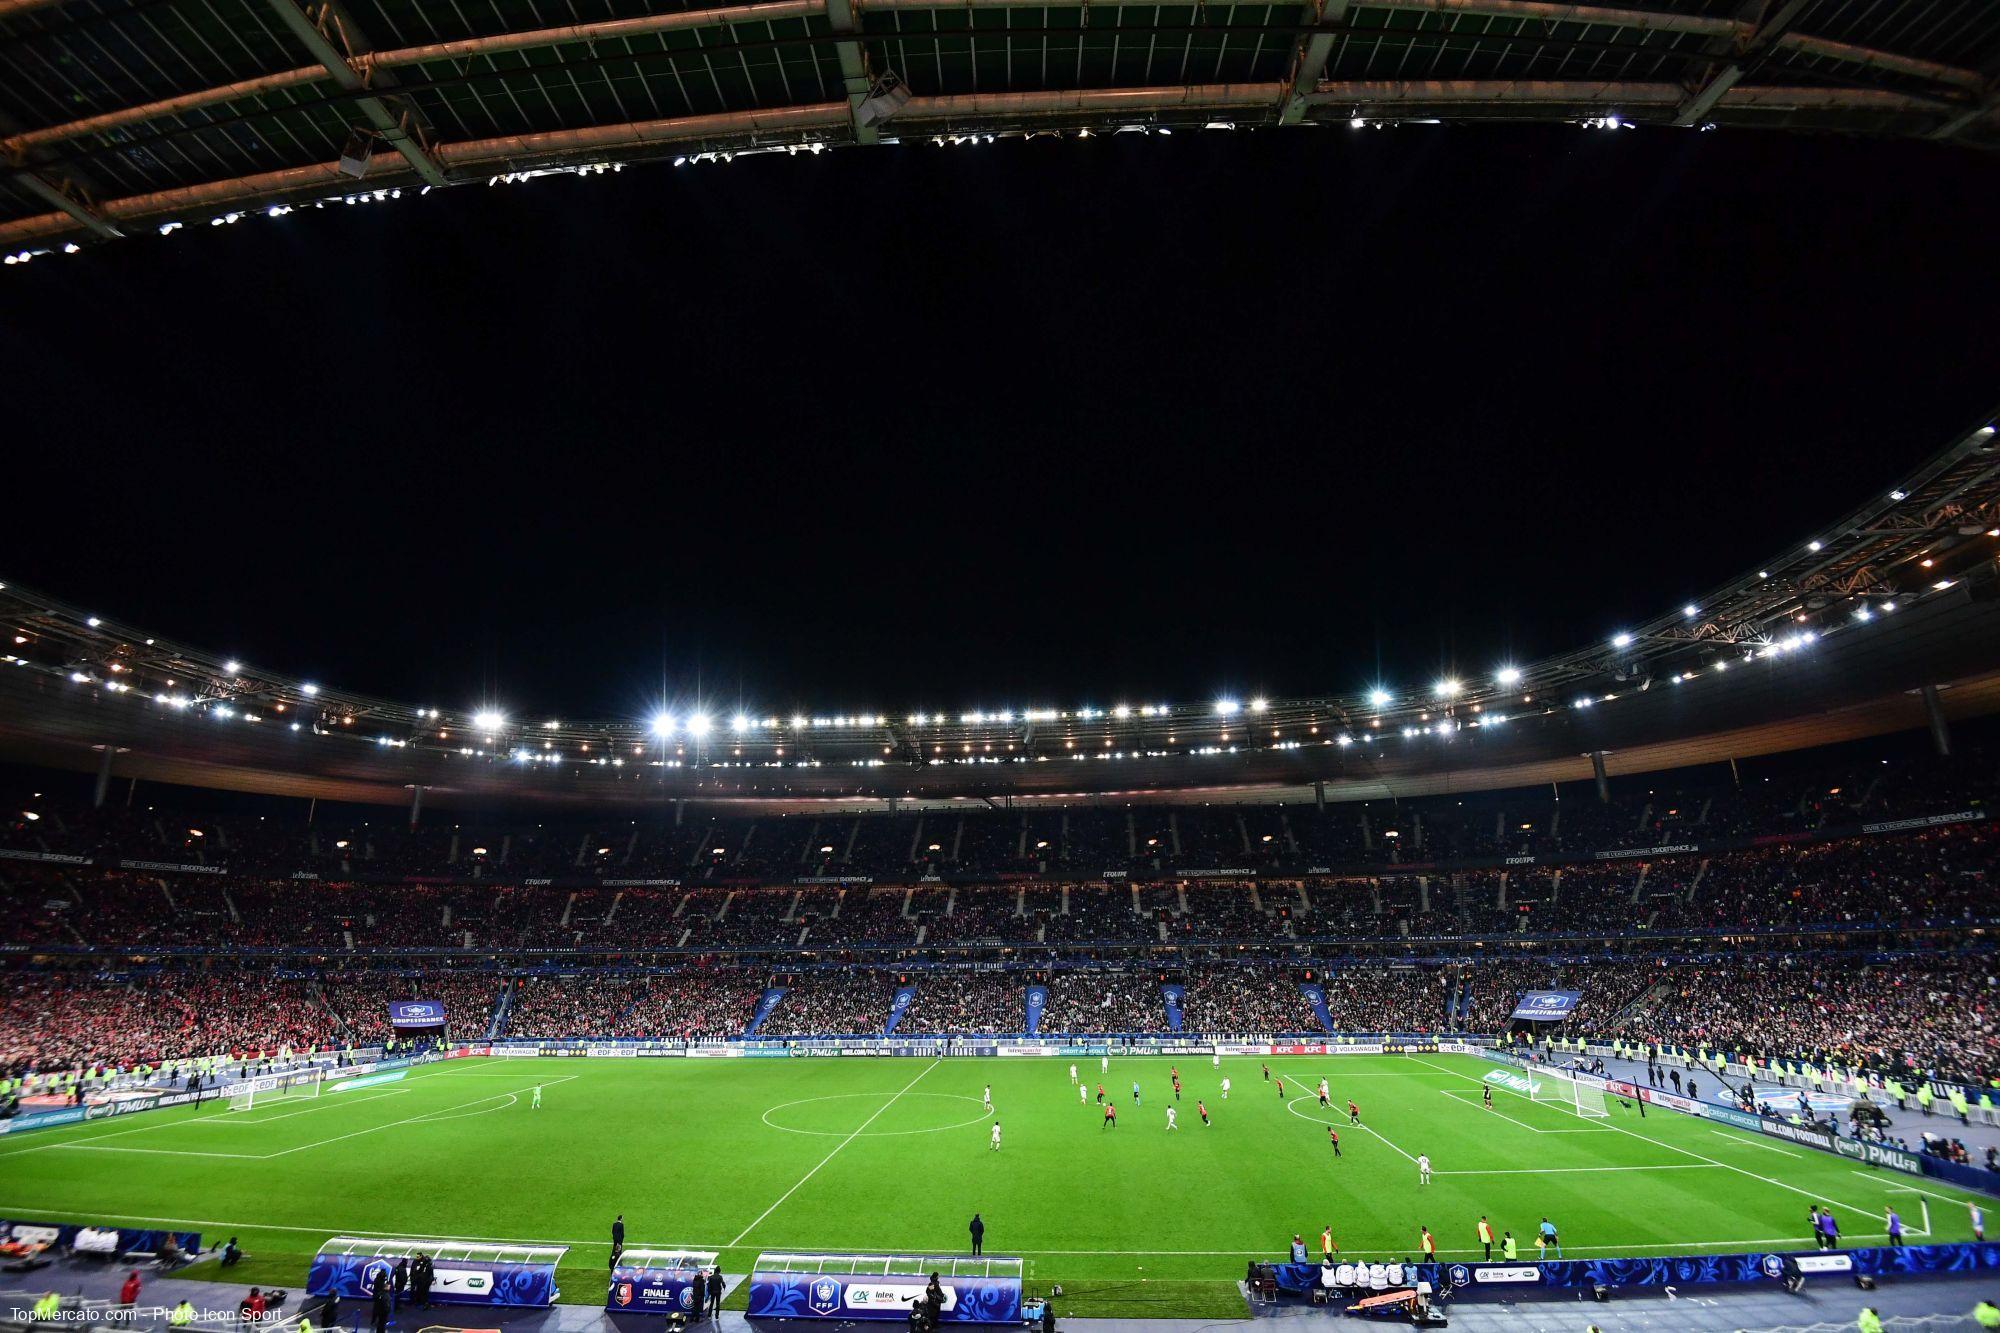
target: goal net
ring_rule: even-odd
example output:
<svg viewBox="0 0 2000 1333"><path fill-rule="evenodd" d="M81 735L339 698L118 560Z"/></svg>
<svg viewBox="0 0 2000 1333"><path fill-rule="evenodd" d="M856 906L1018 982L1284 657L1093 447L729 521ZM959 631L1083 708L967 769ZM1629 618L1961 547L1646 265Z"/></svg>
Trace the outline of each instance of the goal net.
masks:
<svg viewBox="0 0 2000 1333"><path fill-rule="evenodd" d="M1593 1078L1587 1081L1571 1072L1544 1066L1530 1072L1531 1100L1555 1104L1585 1118L1607 1118L1609 1113L1606 1105L1603 1085Z"/></svg>
<svg viewBox="0 0 2000 1333"><path fill-rule="evenodd" d="M260 1077L241 1081L227 1091L227 1108L231 1111L246 1111L273 1098L313 1098L319 1096L323 1086L325 1070L313 1069L286 1075Z"/></svg>

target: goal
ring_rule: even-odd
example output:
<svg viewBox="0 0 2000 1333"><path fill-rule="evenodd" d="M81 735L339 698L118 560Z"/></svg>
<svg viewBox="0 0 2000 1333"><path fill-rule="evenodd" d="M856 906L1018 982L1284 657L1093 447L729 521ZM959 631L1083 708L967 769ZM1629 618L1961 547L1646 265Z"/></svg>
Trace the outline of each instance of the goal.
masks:
<svg viewBox="0 0 2000 1333"><path fill-rule="evenodd" d="M1551 1103L1573 1111L1578 1116L1588 1118L1608 1118L1603 1084L1594 1078L1581 1078L1572 1072L1544 1066L1529 1071L1531 1100Z"/></svg>
<svg viewBox="0 0 2000 1333"><path fill-rule="evenodd" d="M314 1069L286 1075L262 1077L241 1081L227 1091L227 1109L231 1111L247 1111L273 1097L298 1098L315 1098L320 1095L324 1081L324 1070Z"/></svg>

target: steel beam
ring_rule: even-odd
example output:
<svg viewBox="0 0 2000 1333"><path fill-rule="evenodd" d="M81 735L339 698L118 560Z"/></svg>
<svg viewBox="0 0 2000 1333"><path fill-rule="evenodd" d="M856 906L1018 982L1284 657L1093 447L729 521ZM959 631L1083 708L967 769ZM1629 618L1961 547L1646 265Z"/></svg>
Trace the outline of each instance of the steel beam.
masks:
<svg viewBox="0 0 2000 1333"><path fill-rule="evenodd" d="M118 239L124 234L114 225L101 216L88 205L46 179L33 168L24 168L15 174L14 179L21 186L53 206L92 234L104 239Z"/></svg>
<svg viewBox="0 0 2000 1333"><path fill-rule="evenodd" d="M1967 128L1979 121L1990 117L2000 108L2000 92L1985 95L1974 105L1951 117L1929 134L1929 138L1942 141L1951 139Z"/></svg>
<svg viewBox="0 0 2000 1333"><path fill-rule="evenodd" d="M1289 90L1280 109L1279 123L1283 125L1297 124L1304 120L1308 106L1307 95L1313 91L1325 69L1349 7L1349 0L1316 0L1305 7L1304 20L1319 29L1305 35L1294 43Z"/></svg>
<svg viewBox="0 0 2000 1333"><path fill-rule="evenodd" d="M759 145L824 141L828 133L851 125L851 107L844 101L647 121L625 122L440 144L427 157L444 170L481 175L616 157L643 157L660 146ZM1195 116L1212 111L1269 112L1294 86L1285 80L1259 83L982 93L912 98L897 122L939 130L1006 131L1054 119L1095 125L1148 116ZM1677 84L1536 80L1354 80L1321 84L1305 97L1310 108L1342 107L1345 114L1433 113L1457 109L1525 112L1533 108L1598 109L1663 113L1679 105L1686 91ZM319 163L97 202L95 212L111 226L215 215L229 210L339 195L357 186L332 163ZM1740 85L1722 96L1720 108L1751 113L1806 111L1936 115L1937 99L1878 90ZM63 211L0 223L0 248L73 235L84 224ZM405 163L378 154L362 181L365 188L407 184L418 178Z"/></svg>
<svg viewBox="0 0 2000 1333"><path fill-rule="evenodd" d="M394 87L387 71L440 61L460 62L498 54L595 43L661 33L831 15L825 0L766 0L756 3L630 17L449 40L387 50L338 52L308 23L313 40L325 46L337 64L328 64L316 48L316 64L273 72L28 131L0 125L0 152L17 161L28 151L285 90L309 87L348 74L339 85L351 91L365 86ZM1494 18L1706 36L1719 42L1744 43L1755 34L1755 26L1739 19L1532 0L1325 0L1306 9L1305 21L1334 24L1354 8ZM1907 75L1982 94L1988 91L1977 72L1789 32L1778 35L1774 47L1882 71ZM1306 113L1298 99L1323 72L1333 44L1330 34L1310 33L1300 39L1293 62L1292 94L1282 103L1280 121L1292 124ZM847 20L835 29L859 34L858 12L937 12L943 0L847 0ZM1947 122L1932 136L1948 139L1993 110L1987 103ZM852 65L866 71L859 38L841 42L844 84ZM1016 7L1021 0L965 0L949 8ZM353 44L354 28L345 25L342 35ZM297 14L296 6L287 3L279 12ZM0 17L5 15L10 0L0 0Z"/></svg>
<svg viewBox="0 0 2000 1333"><path fill-rule="evenodd" d="M758 3L648 15L497 34L359 53L346 63L364 76L380 80L380 72L443 61L460 62L499 54L628 39L667 32L811 18L826 13L822 0L768 0ZM316 63L163 98L56 125L10 133L0 140L0 151L10 155L286 90L308 87L331 80L329 67Z"/></svg>
<svg viewBox="0 0 2000 1333"><path fill-rule="evenodd" d="M825 14L830 27L845 38L837 43L836 50L849 112L850 131L856 144L871 145L879 141L878 126L861 122L858 113L872 83L868 70L866 55L859 41L853 39L859 28L852 0L825 0Z"/></svg>
<svg viewBox="0 0 2000 1333"><path fill-rule="evenodd" d="M396 149L425 183L435 186L448 184L448 178L415 131L414 117L400 116L377 95L360 96L357 103L382 137ZM268 0L280 20L345 91L358 92L370 86L349 62L348 54L340 50L294 0ZM319 12L335 24L350 48L365 52L367 45L355 23L330 0ZM375 85L387 91L394 88L394 75L383 71L375 75Z"/></svg>
<svg viewBox="0 0 2000 1333"><path fill-rule="evenodd" d="M1677 126L1687 127L1699 124L1715 106L1767 53L1775 41L1784 34L1810 0L1786 0L1781 6L1765 18L1729 60L1713 68L1704 83L1690 93L1677 110L1673 122Z"/></svg>

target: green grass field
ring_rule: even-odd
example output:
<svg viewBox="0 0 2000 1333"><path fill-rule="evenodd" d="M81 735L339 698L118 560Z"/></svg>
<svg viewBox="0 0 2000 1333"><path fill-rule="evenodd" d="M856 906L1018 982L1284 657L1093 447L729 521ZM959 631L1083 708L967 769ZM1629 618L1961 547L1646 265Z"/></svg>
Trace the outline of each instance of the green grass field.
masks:
<svg viewBox="0 0 2000 1333"><path fill-rule="evenodd" d="M0 1139L0 1217L184 1226L214 1242L235 1233L253 1258L228 1280L299 1286L318 1242L334 1234L552 1241L572 1246L561 1284L567 1301L602 1301L610 1219L623 1211L630 1244L719 1248L730 1273L742 1275L761 1248L962 1252L974 1209L986 1218L988 1252L1026 1257L1031 1292L1060 1281L1070 1313L1210 1317L1242 1312L1234 1286L1246 1258L1282 1256L1294 1231L1313 1243L1328 1223L1347 1257L1413 1256L1427 1224L1446 1258L1472 1256L1478 1216L1516 1234L1524 1260L1543 1214L1558 1223L1568 1256L1805 1246L1809 1204L1831 1205L1850 1245L1880 1237L1890 1202L1917 1228L1927 1201L1935 1239L1970 1239L1965 1192L1669 1112L1620 1109L1601 1121L1496 1088L1495 1110L1480 1107L1481 1078L1497 1066L1468 1056L1273 1057L1285 1096L1261 1078L1257 1058L1182 1061L1181 1128L1167 1133L1168 1059L1078 1060L1079 1073L1119 1099L1119 1126L1107 1131L1095 1104L1080 1104L1064 1059L465 1060L422 1066L400 1082L310 1097L274 1097L240 1113L215 1103ZM989 1079L1005 1138L993 1152L980 1092ZM1310 1083L1328 1077L1337 1111L1319 1110ZM1437 1176L1420 1188L1412 1157L1428 1153ZM1344 1158L1334 1160L1323 1125L1339 1122ZM1346 1099L1359 1103L1365 1128L1346 1127ZM545 1103L530 1110L528 1091L540 1081ZM1212 1126L1195 1116L1195 1098L1208 1102Z"/></svg>

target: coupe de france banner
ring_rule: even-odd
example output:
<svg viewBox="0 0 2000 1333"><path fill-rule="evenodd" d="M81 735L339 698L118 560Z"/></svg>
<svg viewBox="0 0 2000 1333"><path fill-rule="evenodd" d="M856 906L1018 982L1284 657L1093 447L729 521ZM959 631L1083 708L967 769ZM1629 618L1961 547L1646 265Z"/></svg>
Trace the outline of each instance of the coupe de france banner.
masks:
<svg viewBox="0 0 2000 1333"><path fill-rule="evenodd" d="M1527 1021L1558 1021L1569 1016L1580 998L1580 991L1529 991L1522 994L1512 1015L1513 1019Z"/></svg>
<svg viewBox="0 0 2000 1333"><path fill-rule="evenodd" d="M414 1000L389 1003L389 1018L393 1027L407 1027L443 1026L447 1020L444 1002L427 1000Z"/></svg>

